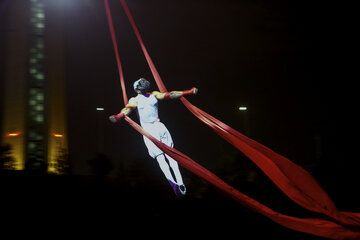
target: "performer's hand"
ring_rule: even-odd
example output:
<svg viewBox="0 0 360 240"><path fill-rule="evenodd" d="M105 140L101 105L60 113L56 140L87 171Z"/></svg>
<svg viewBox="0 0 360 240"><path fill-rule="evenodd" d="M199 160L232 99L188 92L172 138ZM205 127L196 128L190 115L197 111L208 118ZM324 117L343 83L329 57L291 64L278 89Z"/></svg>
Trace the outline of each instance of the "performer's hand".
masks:
<svg viewBox="0 0 360 240"><path fill-rule="evenodd" d="M197 94L198 90L198 89L194 87L189 90L183 92L183 95L186 95L184 96L189 95L193 95Z"/></svg>
<svg viewBox="0 0 360 240"><path fill-rule="evenodd" d="M123 117L124 119L125 114L124 113L120 113L116 115L111 115L109 118L110 121L114 123L115 123L119 122Z"/></svg>

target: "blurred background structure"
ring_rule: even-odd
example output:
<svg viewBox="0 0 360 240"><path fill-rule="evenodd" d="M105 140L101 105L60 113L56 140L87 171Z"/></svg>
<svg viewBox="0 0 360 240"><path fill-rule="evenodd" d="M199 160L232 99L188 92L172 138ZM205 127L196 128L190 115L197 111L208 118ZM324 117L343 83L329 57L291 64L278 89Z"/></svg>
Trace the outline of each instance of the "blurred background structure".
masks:
<svg viewBox="0 0 360 240"><path fill-rule="evenodd" d="M32 0L30 1L11 1L6 9L7 24L3 26L10 30L5 36L5 51L5 67L3 75L5 79L2 90L3 103L1 136L3 145L11 146L11 153L9 153L13 160L12 168L19 170L41 171L58 174L63 173L67 164L64 158L68 150L67 132L65 74L64 49L64 1L47 1L47 5L44 0Z"/></svg>

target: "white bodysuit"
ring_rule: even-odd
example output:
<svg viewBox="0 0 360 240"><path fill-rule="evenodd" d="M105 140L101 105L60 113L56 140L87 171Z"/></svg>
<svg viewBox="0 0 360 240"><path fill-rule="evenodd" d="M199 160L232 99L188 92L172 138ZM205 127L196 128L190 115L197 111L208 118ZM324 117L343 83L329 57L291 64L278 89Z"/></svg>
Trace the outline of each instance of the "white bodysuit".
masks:
<svg viewBox="0 0 360 240"><path fill-rule="evenodd" d="M150 94L144 95L138 95L134 97L129 100L129 104L136 104L141 125L144 129L146 131L158 140L171 147L173 147L173 142L171 136L169 132L163 123L161 123L158 114L158 101L154 95ZM154 143L144 136L144 141L149 153L151 157L155 158L163 153L163 151L157 147Z"/></svg>

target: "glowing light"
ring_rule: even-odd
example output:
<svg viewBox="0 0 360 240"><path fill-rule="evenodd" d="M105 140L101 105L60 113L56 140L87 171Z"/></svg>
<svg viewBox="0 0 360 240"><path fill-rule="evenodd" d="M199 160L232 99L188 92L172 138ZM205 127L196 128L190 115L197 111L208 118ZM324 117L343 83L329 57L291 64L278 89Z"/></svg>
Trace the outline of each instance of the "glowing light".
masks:
<svg viewBox="0 0 360 240"><path fill-rule="evenodd" d="M19 132L15 132L13 133L9 133L5 135L8 137L15 137L21 135L21 133Z"/></svg>
<svg viewBox="0 0 360 240"><path fill-rule="evenodd" d="M100 107L97 107L96 110L99 111L104 111L104 108Z"/></svg>
<svg viewBox="0 0 360 240"><path fill-rule="evenodd" d="M247 109L248 108L244 106L240 106L239 109L241 111L246 111Z"/></svg>
<svg viewBox="0 0 360 240"><path fill-rule="evenodd" d="M62 138L65 136L62 134L53 133L53 136L58 138Z"/></svg>

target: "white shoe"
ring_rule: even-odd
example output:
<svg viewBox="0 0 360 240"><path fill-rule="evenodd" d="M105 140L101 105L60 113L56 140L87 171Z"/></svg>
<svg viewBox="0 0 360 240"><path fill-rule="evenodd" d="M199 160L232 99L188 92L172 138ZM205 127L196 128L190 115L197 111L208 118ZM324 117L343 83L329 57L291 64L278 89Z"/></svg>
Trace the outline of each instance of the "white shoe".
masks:
<svg viewBox="0 0 360 240"><path fill-rule="evenodd" d="M186 193L186 188L184 184L180 184L182 185L178 185L178 189L181 194L181 195L185 195Z"/></svg>

